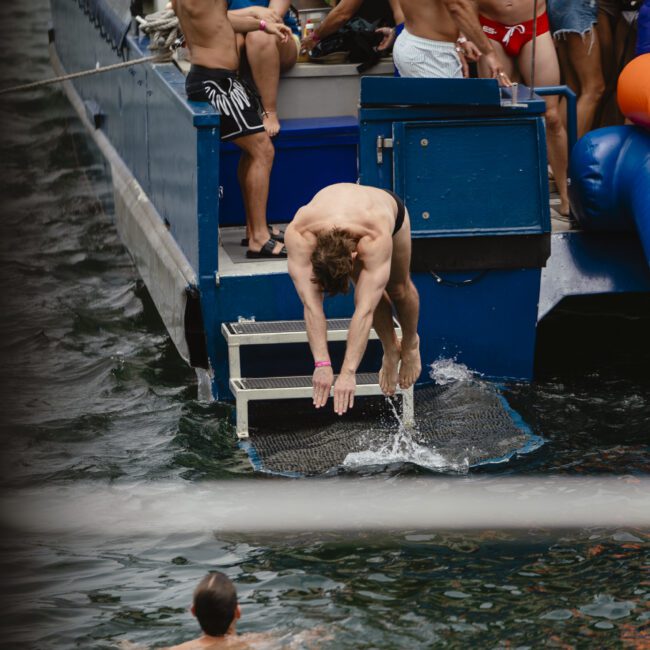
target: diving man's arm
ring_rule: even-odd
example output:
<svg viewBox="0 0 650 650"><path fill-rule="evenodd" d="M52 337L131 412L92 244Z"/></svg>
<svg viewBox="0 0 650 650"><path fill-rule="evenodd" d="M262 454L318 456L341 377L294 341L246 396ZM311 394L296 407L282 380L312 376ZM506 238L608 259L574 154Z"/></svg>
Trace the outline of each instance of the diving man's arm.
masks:
<svg viewBox="0 0 650 650"><path fill-rule="evenodd" d="M353 407L356 387L356 372L366 349L375 309L382 297L390 276L392 245L392 238L385 236L369 244L360 243L358 263L362 264L355 288L355 309L349 329L345 356L340 374L334 386L334 411L340 415Z"/></svg>
<svg viewBox="0 0 650 650"><path fill-rule="evenodd" d="M310 259L312 248L302 235L296 232L290 225L285 232L285 244L288 255L288 270L304 308L304 315L309 343L315 362L322 361L330 361L327 343L327 326L323 306L323 293L317 285L311 281L313 270ZM325 405L329 396L333 380L333 372L331 366L315 367L313 375L313 402L315 407L319 408Z"/></svg>

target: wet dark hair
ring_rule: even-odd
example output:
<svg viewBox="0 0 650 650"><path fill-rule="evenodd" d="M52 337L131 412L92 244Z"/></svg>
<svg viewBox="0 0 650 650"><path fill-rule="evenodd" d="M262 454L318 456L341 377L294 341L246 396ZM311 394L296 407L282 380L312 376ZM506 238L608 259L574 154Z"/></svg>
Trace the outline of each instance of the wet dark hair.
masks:
<svg viewBox="0 0 650 650"><path fill-rule="evenodd" d="M349 232L343 229L335 228L317 235L316 246L310 258L313 269L313 276L311 280L330 296L349 293L350 283L353 266L352 254L356 247L357 241Z"/></svg>
<svg viewBox="0 0 650 650"><path fill-rule="evenodd" d="M235 587L231 580L224 574L220 572L212 572L205 576L194 591L193 602L195 614L203 632L211 636L224 636L234 619L237 605L237 596Z"/></svg>

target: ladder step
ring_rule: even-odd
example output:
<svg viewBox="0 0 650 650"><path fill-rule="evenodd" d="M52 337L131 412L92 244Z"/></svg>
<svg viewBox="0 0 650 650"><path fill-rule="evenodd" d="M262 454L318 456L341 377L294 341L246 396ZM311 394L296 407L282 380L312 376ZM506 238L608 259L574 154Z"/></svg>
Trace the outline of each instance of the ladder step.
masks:
<svg viewBox="0 0 650 650"><path fill-rule="evenodd" d="M237 423L237 435L241 438L248 438L248 405L249 401L309 398L313 395L312 376L289 376L285 377L247 378L230 378L230 388L236 399ZM378 373L358 373L356 377L356 388L355 395L360 397L381 395ZM403 405L402 411L405 424L411 424L413 420L413 387L404 391L398 387L396 393L402 397Z"/></svg>
<svg viewBox="0 0 650 650"><path fill-rule="evenodd" d="M222 333L230 347L254 344L261 344L300 343L308 341L305 320L285 321L249 321L222 323ZM328 341L346 341L351 319L329 319L327 323L327 335ZM397 336L401 338L401 330L398 322L394 320ZM377 335L373 327L369 339L378 339Z"/></svg>

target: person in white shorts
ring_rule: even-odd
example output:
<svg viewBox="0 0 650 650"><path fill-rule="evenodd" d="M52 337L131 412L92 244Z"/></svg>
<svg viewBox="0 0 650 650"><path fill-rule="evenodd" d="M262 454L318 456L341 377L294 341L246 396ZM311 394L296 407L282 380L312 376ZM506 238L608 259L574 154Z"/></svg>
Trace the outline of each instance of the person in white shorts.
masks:
<svg viewBox="0 0 650 650"><path fill-rule="evenodd" d="M478 19L477 10L472 0L400 0L400 5L405 17L405 28L396 40L393 50L393 57L396 68L402 77L420 77L461 78L467 75L466 59L475 60L480 56L487 66L493 78L497 78L502 85L510 85L510 81L504 71L489 40L484 34Z"/></svg>

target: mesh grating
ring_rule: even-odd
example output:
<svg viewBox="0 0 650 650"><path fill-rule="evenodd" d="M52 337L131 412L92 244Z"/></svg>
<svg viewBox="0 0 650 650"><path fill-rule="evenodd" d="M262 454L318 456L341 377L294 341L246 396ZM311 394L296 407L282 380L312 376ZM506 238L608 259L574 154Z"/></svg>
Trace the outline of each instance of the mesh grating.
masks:
<svg viewBox="0 0 650 650"><path fill-rule="evenodd" d="M257 334L290 333L305 332L305 322L301 320L297 321L263 321L257 322L253 321L228 323L228 327L233 334L243 335L246 334ZM327 327L329 331L336 330L347 330L350 323L350 319L334 319L327 321Z"/></svg>
<svg viewBox="0 0 650 650"><path fill-rule="evenodd" d="M413 433L414 443L439 453L450 467L460 468L475 467L509 459L516 454L531 451L541 445L542 440L533 434L525 423L512 411L498 391L489 385L470 382L460 382L443 386L426 387L415 392L415 411L416 429ZM397 429L393 416L355 420L338 418L318 427L295 429L296 412L292 411L291 429L283 431L251 431L247 449L257 470L284 475L319 475L339 472L348 453L378 450L391 444Z"/></svg>
<svg viewBox="0 0 650 650"><path fill-rule="evenodd" d="M242 378L237 380L238 384L244 389L252 390L265 389L300 388L309 388L312 384L312 376L291 376L288 377L250 378ZM361 373L356 375L357 385L370 385L378 383L378 375L375 373Z"/></svg>

